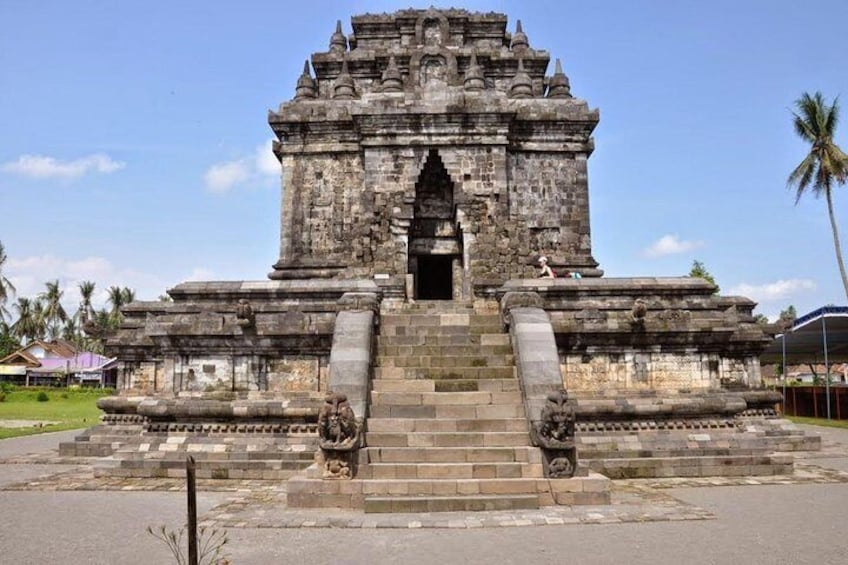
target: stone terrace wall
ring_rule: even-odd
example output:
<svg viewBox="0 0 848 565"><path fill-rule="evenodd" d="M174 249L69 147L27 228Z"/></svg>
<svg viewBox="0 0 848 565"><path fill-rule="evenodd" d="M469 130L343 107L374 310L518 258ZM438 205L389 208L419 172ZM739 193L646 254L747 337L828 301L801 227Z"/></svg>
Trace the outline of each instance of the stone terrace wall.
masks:
<svg viewBox="0 0 848 565"><path fill-rule="evenodd" d="M759 386L761 382L759 355L771 339L768 330L754 321L752 313L754 303L745 298L713 296L714 287L700 278L632 279L567 279L508 281L499 292L536 292L550 317L556 338L564 384L569 392L607 395L643 391L667 392L715 389L731 385ZM641 317L633 313L638 300L645 308Z"/></svg>

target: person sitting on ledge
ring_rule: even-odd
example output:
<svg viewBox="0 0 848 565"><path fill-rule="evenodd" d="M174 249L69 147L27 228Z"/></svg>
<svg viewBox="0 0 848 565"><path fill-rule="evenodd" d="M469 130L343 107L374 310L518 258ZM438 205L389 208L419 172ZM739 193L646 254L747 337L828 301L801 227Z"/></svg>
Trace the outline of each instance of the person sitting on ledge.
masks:
<svg viewBox="0 0 848 565"><path fill-rule="evenodd" d="M539 278L555 278L555 275L551 268L547 265L547 257L543 256L538 259L541 270L539 274Z"/></svg>

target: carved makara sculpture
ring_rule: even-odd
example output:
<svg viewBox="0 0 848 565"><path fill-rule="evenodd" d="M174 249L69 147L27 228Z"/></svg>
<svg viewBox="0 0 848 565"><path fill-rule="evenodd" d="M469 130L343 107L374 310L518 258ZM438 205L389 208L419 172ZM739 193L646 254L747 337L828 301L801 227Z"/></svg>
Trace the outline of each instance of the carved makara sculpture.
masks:
<svg viewBox="0 0 848 565"><path fill-rule="evenodd" d="M531 430L533 444L542 449L545 475L550 478L567 478L573 476L577 468L576 449L574 440L575 420L575 413L573 407L568 404L568 393L565 389L548 394L545 406L541 409L541 419L534 424Z"/></svg>
<svg viewBox="0 0 848 565"><path fill-rule="evenodd" d="M349 403L346 395L329 391L326 396L318 418L319 445L321 449L323 460L323 477L331 479L348 479L353 478L356 468L356 454L361 445L361 428Z"/></svg>

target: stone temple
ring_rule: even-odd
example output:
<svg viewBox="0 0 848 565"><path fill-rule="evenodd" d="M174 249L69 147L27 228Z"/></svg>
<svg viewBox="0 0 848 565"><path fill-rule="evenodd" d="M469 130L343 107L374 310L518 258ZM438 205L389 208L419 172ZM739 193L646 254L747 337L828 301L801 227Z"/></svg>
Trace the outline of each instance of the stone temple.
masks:
<svg viewBox="0 0 848 565"><path fill-rule="evenodd" d="M102 400L103 422L62 447L63 454L97 456L97 474L136 477L180 476L187 453L195 456L200 477L287 480L289 506L358 508L367 512L523 508L552 504L597 504L609 501L609 479L627 477L757 475L793 472L792 451L817 445L774 412L779 395L761 389L759 355L771 337L751 316L755 304L746 298L719 296L708 282L691 278L605 278L591 252L587 166L600 113L575 96L559 61L533 45L518 21L510 34L505 14L414 8L389 14L354 16L347 36L338 23L327 48L306 61L291 98L268 116L283 177L280 255L266 281L186 282L168 291L173 302L136 302L124 308L125 324L107 340L107 350L122 362L118 395ZM546 256L554 271L580 273L582 278L538 279L539 256Z"/></svg>

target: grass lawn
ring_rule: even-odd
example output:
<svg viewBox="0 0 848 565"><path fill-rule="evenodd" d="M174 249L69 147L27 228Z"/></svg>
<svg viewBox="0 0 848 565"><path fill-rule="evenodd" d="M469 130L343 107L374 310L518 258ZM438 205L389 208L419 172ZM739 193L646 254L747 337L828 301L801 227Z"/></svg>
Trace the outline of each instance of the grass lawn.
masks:
<svg viewBox="0 0 848 565"><path fill-rule="evenodd" d="M848 429L848 420L835 420L833 419L829 420L822 418L787 416L787 419L799 424L805 424L822 426Z"/></svg>
<svg viewBox="0 0 848 565"><path fill-rule="evenodd" d="M4 401L0 402L0 420L32 420L56 422L57 423L38 427L10 428L0 427L0 439L50 432L89 427L98 423L101 412L96 406L97 399L108 394L111 391L96 389L19 389L6 393ZM45 391L50 400L41 402L36 399L40 391Z"/></svg>

